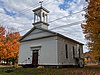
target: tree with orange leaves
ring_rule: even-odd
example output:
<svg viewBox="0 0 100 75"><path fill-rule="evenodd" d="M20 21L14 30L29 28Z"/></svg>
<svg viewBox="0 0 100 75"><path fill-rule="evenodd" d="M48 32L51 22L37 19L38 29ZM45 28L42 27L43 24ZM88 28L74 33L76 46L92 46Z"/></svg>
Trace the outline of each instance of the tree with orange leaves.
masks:
<svg viewBox="0 0 100 75"><path fill-rule="evenodd" d="M12 61L18 60L17 59L18 57L18 53L20 44L18 41L20 37L20 34L17 32L12 32L14 33L7 34L6 38L6 42L5 46L7 50L8 54L7 52L7 56L8 60L9 58L13 60Z"/></svg>
<svg viewBox="0 0 100 75"><path fill-rule="evenodd" d="M94 58L98 60L100 63L100 0L85 0L88 2L88 6L86 12L86 16L85 14L86 18L86 24L82 25L83 31L85 35L85 37L88 41L87 45L89 48L93 53L92 53Z"/></svg>
<svg viewBox="0 0 100 75"><path fill-rule="evenodd" d="M13 65L14 63L17 59L18 58L18 54L20 43L18 41L20 37L20 34L17 32L11 32L13 33L9 32L7 33L4 27L0 27L1 28L0 31L1 35L0 36L1 37L0 40L1 40L0 43L0 55L1 59L6 60L7 63L9 60L13 62Z"/></svg>
<svg viewBox="0 0 100 75"><path fill-rule="evenodd" d="M6 55L5 56L6 52L5 45L4 43L6 39L5 34L6 31L4 27L0 26L0 59L4 58Z"/></svg>

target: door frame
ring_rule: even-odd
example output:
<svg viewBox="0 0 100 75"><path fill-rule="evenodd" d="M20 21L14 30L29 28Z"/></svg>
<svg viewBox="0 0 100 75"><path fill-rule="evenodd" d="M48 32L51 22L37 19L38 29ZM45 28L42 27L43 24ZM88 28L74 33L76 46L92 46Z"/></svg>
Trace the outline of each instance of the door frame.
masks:
<svg viewBox="0 0 100 75"><path fill-rule="evenodd" d="M35 46L37 45L29 47L31 48L32 56L31 64L36 66L40 64L38 64L38 59L40 55L41 45L39 45ZM37 64L33 64L33 52L36 51L37 51Z"/></svg>
<svg viewBox="0 0 100 75"><path fill-rule="evenodd" d="M32 53L32 65L33 65L37 66L38 64L38 58L39 50L33 50Z"/></svg>

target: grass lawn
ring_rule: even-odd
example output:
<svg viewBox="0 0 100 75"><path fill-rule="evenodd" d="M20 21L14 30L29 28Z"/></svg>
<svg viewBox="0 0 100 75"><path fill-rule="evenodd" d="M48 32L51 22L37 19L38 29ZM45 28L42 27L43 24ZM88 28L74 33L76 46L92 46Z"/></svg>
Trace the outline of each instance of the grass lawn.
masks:
<svg viewBox="0 0 100 75"><path fill-rule="evenodd" d="M0 75L100 75L100 65L90 65L88 66L87 66L83 68L63 68L59 69L47 68L40 68L42 69L34 68L16 68L4 67L0 68ZM10 73L7 72L11 71L10 72Z"/></svg>

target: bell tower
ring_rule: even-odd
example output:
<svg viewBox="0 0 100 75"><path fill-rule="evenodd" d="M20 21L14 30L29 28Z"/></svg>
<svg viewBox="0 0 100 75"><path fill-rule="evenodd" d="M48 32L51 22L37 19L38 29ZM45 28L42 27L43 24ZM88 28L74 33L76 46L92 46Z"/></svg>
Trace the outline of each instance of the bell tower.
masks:
<svg viewBox="0 0 100 75"><path fill-rule="evenodd" d="M49 24L48 23L48 15L49 11L42 6L42 2L44 1L42 1L38 3L41 3L41 6L40 7L33 10L34 14L34 21L33 25L38 28L48 29Z"/></svg>

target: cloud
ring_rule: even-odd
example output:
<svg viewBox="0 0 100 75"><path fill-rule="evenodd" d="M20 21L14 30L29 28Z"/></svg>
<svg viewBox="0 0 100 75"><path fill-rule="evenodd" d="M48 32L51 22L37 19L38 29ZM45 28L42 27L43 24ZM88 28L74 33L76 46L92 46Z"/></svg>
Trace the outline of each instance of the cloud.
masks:
<svg viewBox="0 0 100 75"><path fill-rule="evenodd" d="M4 9L0 8L0 13L5 13Z"/></svg>
<svg viewBox="0 0 100 75"><path fill-rule="evenodd" d="M22 35L25 34L28 29L32 28L33 13L32 10L40 5L39 2L40 1L42 0L0 0L0 24L10 27L18 28L17 29L18 31L23 31L22 32L20 32ZM60 18L64 16L68 16L69 15L77 12L83 9L83 8L85 4L85 0L43 0L44 2L43 1L43 6L46 8L50 11L49 16L49 21L52 21L58 18ZM83 36L82 30L80 26L82 25L81 24L75 25L68 27L66 27L62 29L60 28L52 31L58 32L66 36L68 36L79 41L83 42L83 43L85 42ZM57 26L60 26L75 22L80 21L78 20L82 20L85 18L81 15L85 13L84 11L79 13L78 13L71 16L70 17L66 17L64 18L51 23L48 24L50 24L49 29ZM21 30L27 29L24 31Z"/></svg>

